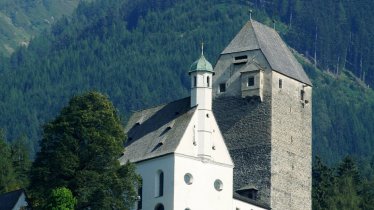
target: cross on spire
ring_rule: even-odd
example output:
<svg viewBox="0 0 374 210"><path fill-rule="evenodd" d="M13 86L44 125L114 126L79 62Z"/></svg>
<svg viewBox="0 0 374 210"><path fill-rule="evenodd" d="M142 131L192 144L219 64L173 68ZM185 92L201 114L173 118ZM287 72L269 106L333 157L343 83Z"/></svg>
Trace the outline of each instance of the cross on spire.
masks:
<svg viewBox="0 0 374 210"><path fill-rule="evenodd" d="M201 54L204 55L204 42L202 40L201 45Z"/></svg>
<svg viewBox="0 0 374 210"><path fill-rule="evenodd" d="M248 2L249 9L248 12L249 10L250 20L252 20L252 12L253 12L251 8L250 10L251 6L250 8L251 4L251 2L250 1L246 1Z"/></svg>

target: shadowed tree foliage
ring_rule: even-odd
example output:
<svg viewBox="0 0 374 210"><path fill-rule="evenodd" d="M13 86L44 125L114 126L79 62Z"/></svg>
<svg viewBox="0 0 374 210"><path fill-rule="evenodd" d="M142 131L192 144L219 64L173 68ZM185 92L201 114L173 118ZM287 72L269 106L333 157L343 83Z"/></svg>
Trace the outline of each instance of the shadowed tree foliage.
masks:
<svg viewBox="0 0 374 210"><path fill-rule="evenodd" d="M331 168L326 165L317 156L313 168L313 189L312 193L313 199L313 210L370 210L374 209L374 185L373 180L368 179L360 174L357 168L356 162L349 156L344 158L336 168ZM374 167L370 170L373 171Z"/></svg>
<svg viewBox="0 0 374 210"><path fill-rule="evenodd" d="M30 185L31 198L36 209L41 209L45 208L46 204L45 200L51 192L51 190L59 187L66 187L71 190L73 194L77 199L77 209L129 209L133 203L136 196L136 191L135 186L138 182L138 177L135 173L134 165L128 164L120 166L118 159L123 150L123 145L125 138L124 131L116 111L111 102L104 96L96 92L90 92L79 96L73 97L68 106L63 109L58 117L53 121L44 126L44 131L43 138L41 142L41 150L37 155L31 171L31 187Z"/></svg>
<svg viewBox="0 0 374 210"><path fill-rule="evenodd" d="M5 142L3 134L1 130L0 131L0 194L6 192L13 190L17 188L16 178L14 170L11 159L11 151L9 145Z"/></svg>

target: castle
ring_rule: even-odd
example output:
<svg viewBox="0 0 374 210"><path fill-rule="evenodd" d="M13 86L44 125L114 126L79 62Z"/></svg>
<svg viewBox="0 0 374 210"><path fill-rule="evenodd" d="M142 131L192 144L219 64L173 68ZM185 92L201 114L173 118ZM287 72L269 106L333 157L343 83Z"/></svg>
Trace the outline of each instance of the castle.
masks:
<svg viewBox="0 0 374 210"><path fill-rule="evenodd" d="M191 97L182 99L166 104L134 113L127 124L128 141L123 155L120 159L122 165L128 161L136 163L137 171L142 178L142 186L139 190L139 200L133 209L158 210L168 209L201 210L258 210L262 209L289 210L311 210L311 150L312 84L302 68L275 30L250 19L222 52L214 68L201 53L201 58L191 65L189 72L191 83Z"/></svg>

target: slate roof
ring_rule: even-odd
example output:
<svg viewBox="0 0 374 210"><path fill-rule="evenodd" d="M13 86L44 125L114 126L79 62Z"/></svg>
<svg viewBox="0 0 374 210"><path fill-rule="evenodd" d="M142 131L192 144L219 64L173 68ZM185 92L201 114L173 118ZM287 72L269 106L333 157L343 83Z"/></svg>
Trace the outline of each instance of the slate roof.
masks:
<svg viewBox="0 0 374 210"><path fill-rule="evenodd" d="M293 55L287 46L283 41L277 32L273 29L253 20L249 20L240 31L224 50L221 54L228 54L236 52L240 52L254 50L261 50L266 58L270 65L273 70L292 78L309 85L313 85L300 64Z"/></svg>
<svg viewBox="0 0 374 210"><path fill-rule="evenodd" d="M186 129L197 107L190 107L190 96L167 104L133 113L124 131L128 134L128 139L125 145L125 150L122 157L118 158L123 165L126 161L137 162L169 154L175 152L178 145L185 132Z"/></svg>
<svg viewBox="0 0 374 210"><path fill-rule="evenodd" d="M24 193L23 189L21 189L14 191L10 192L0 195L0 210L12 210L13 208L17 203L17 202L22 194L23 193Z"/></svg>

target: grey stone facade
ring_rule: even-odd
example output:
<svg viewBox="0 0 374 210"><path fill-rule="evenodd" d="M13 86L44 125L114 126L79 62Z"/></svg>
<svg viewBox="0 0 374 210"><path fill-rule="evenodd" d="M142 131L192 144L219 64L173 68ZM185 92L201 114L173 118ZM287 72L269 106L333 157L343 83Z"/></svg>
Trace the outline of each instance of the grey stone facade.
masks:
<svg viewBox="0 0 374 210"><path fill-rule="evenodd" d="M213 80L213 110L235 165L234 172L234 188L238 189L245 186L251 186L258 190L258 199L269 205L272 209L293 210L311 210L311 150L312 88L309 80L297 62L276 32L264 26L248 22L221 55L214 69L216 74ZM244 72L249 72L257 78L254 85L258 91L248 94L243 91L248 91L243 81ZM262 36L263 31L267 33L262 43L257 40L247 40ZM246 55L246 62L237 63L238 58L243 59ZM277 55L276 52L285 52L286 55ZM280 71L274 67L288 68ZM225 88L222 92L221 84L225 84ZM262 49L261 45L267 45L266 49ZM258 69L253 69L253 64L258 67ZM236 43L244 40L243 44ZM239 46L241 50L235 51Z"/></svg>

